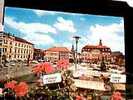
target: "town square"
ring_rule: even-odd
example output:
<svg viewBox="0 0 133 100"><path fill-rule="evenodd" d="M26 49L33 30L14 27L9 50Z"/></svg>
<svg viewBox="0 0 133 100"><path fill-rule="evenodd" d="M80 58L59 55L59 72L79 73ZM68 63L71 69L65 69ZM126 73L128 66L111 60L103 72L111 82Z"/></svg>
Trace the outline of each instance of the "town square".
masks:
<svg viewBox="0 0 133 100"><path fill-rule="evenodd" d="M0 33L0 71L1 75L0 80L1 87L0 88L2 92L0 95L1 98L8 98L5 100L11 100L10 97L14 100L80 100L125 100L126 88L125 89L126 83L125 56L124 33L124 21L122 17L105 16L62 12L37 10L11 7L6 7L5 10L4 27L4 31Z"/></svg>

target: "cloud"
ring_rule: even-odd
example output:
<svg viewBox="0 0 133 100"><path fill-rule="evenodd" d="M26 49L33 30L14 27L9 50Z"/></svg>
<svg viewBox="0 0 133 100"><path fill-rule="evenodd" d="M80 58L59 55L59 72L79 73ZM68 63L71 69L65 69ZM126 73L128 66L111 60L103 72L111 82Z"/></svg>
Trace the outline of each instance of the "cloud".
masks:
<svg viewBox="0 0 133 100"><path fill-rule="evenodd" d="M5 17L5 24L6 24L10 27L17 30L25 35L23 38L33 43L34 44L38 45L36 46L43 45L48 45L54 43L54 39L49 35L51 34L47 35L46 33L50 33L49 32L54 34L56 33L56 29L50 26L50 25L38 23L28 23L20 22L16 22L14 18L10 17Z"/></svg>
<svg viewBox="0 0 133 100"><path fill-rule="evenodd" d="M125 48L124 39L124 24L122 20L120 23L115 23L108 25L104 25L96 24L91 26L88 33L89 33L91 34L88 34L87 39L88 37L88 43L91 44L98 44L100 38L101 39L103 40L103 45L109 46L110 47L112 51L120 51L124 53L125 53L125 49L123 48Z"/></svg>
<svg viewBox="0 0 133 100"><path fill-rule="evenodd" d="M40 34L39 35L36 33L30 33L32 34L28 34L23 38L31 42L37 46L42 45L46 45L53 44L55 42L53 38L48 35Z"/></svg>
<svg viewBox="0 0 133 100"><path fill-rule="evenodd" d="M72 43L70 42L66 42L60 43L62 42L58 43L60 42L56 43L56 41L53 45L53 46L60 47L67 47L70 51L72 47Z"/></svg>
<svg viewBox="0 0 133 100"><path fill-rule="evenodd" d="M46 15L50 14L51 15L55 15L56 13L57 12L49 11L37 10L33 10L33 11L36 15L40 17Z"/></svg>
<svg viewBox="0 0 133 100"><path fill-rule="evenodd" d="M34 32L43 33L50 33L48 32L52 33L56 33L56 29L53 27L49 25L40 23L28 23L20 22L16 22L14 18L10 17L5 17L5 24L6 24L12 28L19 30L20 32L27 33L36 33Z"/></svg>
<svg viewBox="0 0 133 100"><path fill-rule="evenodd" d="M62 44L65 48L66 46L70 51L72 47L72 43L70 42L65 42Z"/></svg>
<svg viewBox="0 0 133 100"><path fill-rule="evenodd" d="M76 31L75 26L74 28L74 24L72 20L66 20L62 17L58 17L57 20L57 21L54 25L54 27L61 31L67 31L71 33L75 33Z"/></svg>

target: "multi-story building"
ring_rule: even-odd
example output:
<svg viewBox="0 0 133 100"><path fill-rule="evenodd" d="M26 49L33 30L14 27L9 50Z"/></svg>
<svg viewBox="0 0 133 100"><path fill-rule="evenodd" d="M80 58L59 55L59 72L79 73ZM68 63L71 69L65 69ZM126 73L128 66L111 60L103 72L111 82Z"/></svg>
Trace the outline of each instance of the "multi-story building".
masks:
<svg viewBox="0 0 133 100"><path fill-rule="evenodd" d="M98 45L86 45L82 48L81 52L81 56L82 62L96 62L100 61L104 58L105 61L110 61L111 57L111 49L109 47L105 46L102 44L102 40L100 40Z"/></svg>
<svg viewBox="0 0 133 100"><path fill-rule="evenodd" d="M117 51L118 52L112 52L111 55L111 62L118 65L122 65L125 66L125 58L123 54L121 52Z"/></svg>
<svg viewBox="0 0 133 100"><path fill-rule="evenodd" d="M34 52L33 59L36 60L43 60L44 56L44 51L41 49L34 48Z"/></svg>
<svg viewBox="0 0 133 100"><path fill-rule="evenodd" d="M1 33L0 36L0 51L2 56L6 56L6 59L9 60L22 60L33 59L33 54L34 50L33 48L33 44L29 42L28 41L18 37L5 33Z"/></svg>
<svg viewBox="0 0 133 100"><path fill-rule="evenodd" d="M60 59L68 59L69 61L69 55L70 51L65 47L54 47L50 48L46 50L45 49L45 54L44 58L48 61L53 62L51 63L55 63Z"/></svg>

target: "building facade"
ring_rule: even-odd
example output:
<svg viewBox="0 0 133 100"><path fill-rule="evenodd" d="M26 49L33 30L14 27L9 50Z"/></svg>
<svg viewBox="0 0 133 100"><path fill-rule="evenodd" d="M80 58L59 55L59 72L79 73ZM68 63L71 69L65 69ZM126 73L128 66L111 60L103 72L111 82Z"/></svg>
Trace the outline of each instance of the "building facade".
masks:
<svg viewBox="0 0 133 100"><path fill-rule="evenodd" d="M0 53L1 55L6 57L7 60L22 60L33 59L33 53L34 51L33 46L34 48L33 44L21 38L5 33L1 33L0 36Z"/></svg>
<svg viewBox="0 0 133 100"><path fill-rule="evenodd" d="M100 40L98 45L86 45L82 48L81 52L81 56L82 62L98 62L102 60L104 58L105 61L110 61L111 59L111 49L109 47L105 46L102 44L102 40Z"/></svg>
<svg viewBox="0 0 133 100"><path fill-rule="evenodd" d="M45 54L44 58L48 61L53 62L51 63L56 63L58 60L63 59L68 59L69 61L69 57L70 53L69 55L70 51L65 47L53 47L51 48L50 48L46 50L45 49Z"/></svg>
<svg viewBox="0 0 133 100"><path fill-rule="evenodd" d="M112 52L111 55L111 62L114 64L121 66L125 66L125 57L121 52L117 51L118 52Z"/></svg>
<svg viewBox="0 0 133 100"><path fill-rule="evenodd" d="M43 60L44 58L44 51L41 49L34 48L34 52L33 59L36 60Z"/></svg>

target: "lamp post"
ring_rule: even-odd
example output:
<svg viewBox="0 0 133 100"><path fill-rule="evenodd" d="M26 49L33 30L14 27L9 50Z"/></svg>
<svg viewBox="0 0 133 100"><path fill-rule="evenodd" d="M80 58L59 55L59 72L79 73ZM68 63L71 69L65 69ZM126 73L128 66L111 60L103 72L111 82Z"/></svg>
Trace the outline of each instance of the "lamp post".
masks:
<svg viewBox="0 0 133 100"><path fill-rule="evenodd" d="M76 50L75 54L76 58L75 56L75 70L77 70L77 56L78 46L78 42L80 38L79 36L75 36L72 38L75 38L76 48L75 52Z"/></svg>

